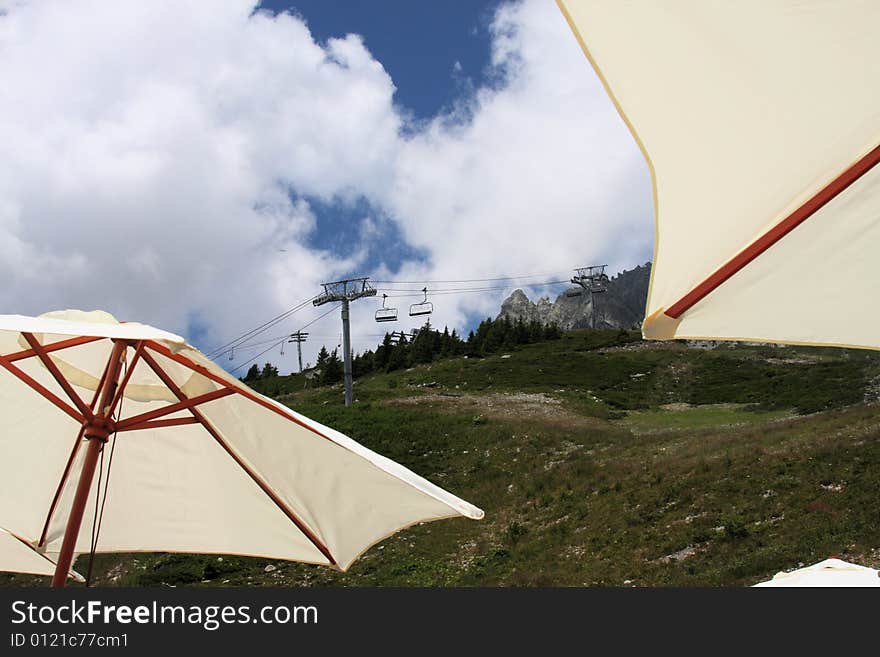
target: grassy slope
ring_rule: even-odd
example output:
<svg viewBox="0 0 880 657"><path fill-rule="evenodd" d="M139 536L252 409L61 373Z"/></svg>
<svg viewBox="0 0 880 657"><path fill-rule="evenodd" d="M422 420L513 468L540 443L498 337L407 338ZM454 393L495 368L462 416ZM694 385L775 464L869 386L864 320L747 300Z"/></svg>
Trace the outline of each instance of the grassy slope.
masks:
<svg viewBox="0 0 880 657"><path fill-rule="evenodd" d="M99 584L317 585L748 585L783 569L837 555L877 567L880 563L880 522L875 506L880 485L880 406L862 403L866 387L880 369L880 360L872 353L828 349L733 347L703 350L676 344L641 343L633 334L574 332L555 342L533 345L511 353L509 358L457 359L364 379L355 385L356 405L344 409L340 387L305 391L297 375L271 383L283 401L308 416L332 426L485 509L485 521L451 520L418 526L399 533L368 551L346 574L320 567L258 559L180 555L100 556L96 566ZM27 584L38 580L15 575L7 580Z"/></svg>

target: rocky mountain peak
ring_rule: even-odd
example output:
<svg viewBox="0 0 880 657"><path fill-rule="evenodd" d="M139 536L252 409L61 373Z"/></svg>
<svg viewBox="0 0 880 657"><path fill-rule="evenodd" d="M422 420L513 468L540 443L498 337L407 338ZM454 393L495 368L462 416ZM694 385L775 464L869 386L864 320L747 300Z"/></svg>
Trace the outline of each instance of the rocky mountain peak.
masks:
<svg viewBox="0 0 880 657"><path fill-rule="evenodd" d="M643 319L650 276L650 262L632 269L619 272L608 281L606 292L595 295L598 328L624 328L629 329L639 326ZM526 322L537 321L543 324L555 323L564 330L590 328L593 301L590 294L585 293L578 296L567 296L564 291L553 302L545 296L532 303L523 290L517 289L502 303L499 318L508 317L512 322L522 318Z"/></svg>

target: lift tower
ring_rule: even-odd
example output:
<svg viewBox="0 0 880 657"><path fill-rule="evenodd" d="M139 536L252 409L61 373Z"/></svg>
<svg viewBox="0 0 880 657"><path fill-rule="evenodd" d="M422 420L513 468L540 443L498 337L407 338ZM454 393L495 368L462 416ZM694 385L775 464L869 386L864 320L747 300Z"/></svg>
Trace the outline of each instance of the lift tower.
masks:
<svg viewBox="0 0 880 657"><path fill-rule="evenodd" d="M309 332L298 331L290 335L288 342L297 344L298 359L299 367L299 373L302 373L303 369L302 361L301 344L307 340Z"/></svg>
<svg viewBox="0 0 880 657"><path fill-rule="evenodd" d="M596 294L603 293L607 291L606 283L609 281L608 276L604 273L607 265L598 265L579 268L576 269L576 275L571 280L572 283L578 285L590 294L591 316L591 328L595 331L597 322Z"/></svg>
<svg viewBox="0 0 880 657"><path fill-rule="evenodd" d="M322 283L325 291L313 300L313 305L318 306L328 303L337 301L341 302L341 313L343 328L344 371L345 405L349 407L352 403L352 358L350 341L349 303L363 297L376 296L376 289L369 284L368 277L363 277L332 282Z"/></svg>

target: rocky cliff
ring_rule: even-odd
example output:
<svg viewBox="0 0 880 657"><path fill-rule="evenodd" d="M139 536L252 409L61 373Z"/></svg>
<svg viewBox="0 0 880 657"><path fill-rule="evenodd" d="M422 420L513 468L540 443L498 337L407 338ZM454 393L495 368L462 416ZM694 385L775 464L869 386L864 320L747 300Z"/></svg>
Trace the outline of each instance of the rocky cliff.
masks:
<svg viewBox="0 0 880 657"><path fill-rule="evenodd" d="M643 319L650 276L650 262L632 269L619 272L608 281L606 292L594 295L596 302L598 328L636 328ZM502 304L499 318L506 317L514 321L521 318L525 321L535 320L544 324L555 323L564 330L569 330L590 327L592 308L591 294L585 293L571 298L562 292L553 302L549 297L542 297L536 303L529 300L523 290L517 289Z"/></svg>

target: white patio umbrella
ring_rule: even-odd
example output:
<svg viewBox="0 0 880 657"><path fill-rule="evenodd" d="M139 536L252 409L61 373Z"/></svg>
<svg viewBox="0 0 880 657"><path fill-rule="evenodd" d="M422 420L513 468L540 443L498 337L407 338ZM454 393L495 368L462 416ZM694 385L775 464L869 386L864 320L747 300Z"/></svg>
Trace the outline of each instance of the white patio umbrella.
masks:
<svg viewBox="0 0 880 657"><path fill-rule="evenodd" d="M400 465L369 450L349 438L249 389L179 337L144 324L118 322L106 312L61 311L37 317L0 315L0 524L48 554L59 556L53 585L62 585L74 553L91 552L93 531L99 531L98 552L160 551L251 555L335 566L344 570L369 546L402 528L420 522L460 516L481 519L483 511L434 485Z"/></svg>
<svg viewBox="0 0 880 657"><path fill-rule="evenodd" d="M880 587L880 572L874 569L851 563L833 557L807 567L788 572L779 572L770 580L758 583L754 587Z"/></svg>
<svg viewBox="0 0 880 657"><path fill-rule="evenodd" d="M688 338L731 339L880 348L880 306L874 302L880 289L876 257L880 250L880 166L880 43L880 3L857 0L667 0L661 1L557 0L580 43L643 152L652 173L656 223L655 251L643 334L648 339Z"/></svg>
<svg viewBox="0 0 880 657"><path fill-rule="evenodd" d="M587 57L641 149L651 171L655 216L655 249L643 333L646 339L695 338L880 348L877 255L880 251L880 66L880 3L860 0L663 0L556 0Z"/></svg>
<svg viewBox="0 0 880 657"><path fill-rule="evenodd" d="M40 553L27 541L0 527L0 571L49 576L54 574L56 567L55 562L45 555ZM70 576L79 581L84 581L83 577L74 571L70 571Z"/></svg>

